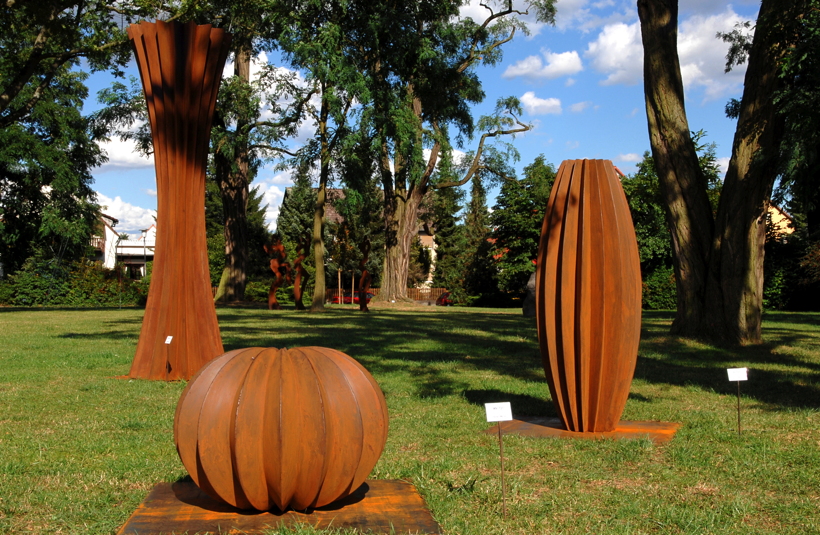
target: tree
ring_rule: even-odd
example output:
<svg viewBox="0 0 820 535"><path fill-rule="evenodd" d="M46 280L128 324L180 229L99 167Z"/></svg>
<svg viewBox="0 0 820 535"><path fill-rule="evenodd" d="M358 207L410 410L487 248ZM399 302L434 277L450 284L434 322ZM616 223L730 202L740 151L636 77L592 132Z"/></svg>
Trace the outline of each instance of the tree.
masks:
<svg viewBox="0 0 820 535"><path fill-rule="evenodd" d="M418 207L428 190L439 158L452 149L448 127L452 126L460 133L456 141L472 136L475 127L467 106L484 98L480 83L474 71L478 64L493 64L499 61L502 45L512 39L517 29L524 27L516 17L527 12L514 9L511 0L499 2L497 11L495 5L483 4L488 14L484 22L456 19L460 2L448 0L430 0L425 2L399 3L366 3L356 8L371 24L362 28L373 32L365 35L358 58L362 70L368 73L370 97L370 124L375 133L384 199L386 252L379 300L406 299L406 284L411 240L417 229ZM434 187L450 187L467 183L479 171L489 173L502 151L487 155L484 142L527 130L515 117L516 102L508 100L499 105L496 116L479 123L479 130L484 132L467 173L458 182L440 183ZM553 0L540 0L526 4L534 9L540 22L552 22L554 14ZM424 148L430 148L429 158L423 156Z"/></svg>
<svg viewBox="0 0 820 535"><path fill-rule="evenodd" d="M636 173L622 177L621 183L628 201L637 238L644 286L643 304L645 308L675 308L676 294L674 286L673 261L670 232L667 223L659 181L652 156L649 152L645 152L642 161L638 163ZM699 165L708 183L707 193L713 212L717 209L721 184L714 143L699 143L706 134L702 131L691 134L699 160Z"/></svg>
<svg viewBox="0 0 820 535"><path fill-rule="evenodd" d="M361 98L363 87L362 73L352 63L348 52L350 48L345 25L349 23L352 14L347 3L318 0L293 0L283 3L285 15L280 19L282 25L278 35L279 44L292 66L305 70L307 80L316 87L320 98L319 108L311 110L316 124L316 136L300 151L298 162L319 162L319 177L314 209L312 242L314 266L323 266L325 252L324 241L324 209L333 165L344 138L350 131L348 127L348 115L354 102ZM313 298L310 310L315 313L324 309L326 281L324 269L316 269Z"/></svg>
<svg viewBox="0 0 820 535"><path fill-rule="evenodd" d="M778 72L802 3L797 0L782 2L763 0L748 57L748 64L731 158L722 189L717 213L713 216L707 193L707 181L700 168L686 117L677 48L677 0L639 0L638 5L644 51L644 83L650 142L671 234L678 304L671 332L688 336L699 336L732 343L758 343L760 339L766 210L778 167L777 148L783 125L782 118L777 116L771 97L778 89Z"/></svg>
<svg viewBox="0 0 820 535"><path fill-rule="evenodd" d="M450 291L454 301L461 302L465 300L463 275L465 242L464 229L460 222L461 203L464 197L463 189L454 187L433 190L432 222L436 247L436 253L433 283L434 287L444 287Z"/></svg>
<svg viewBox="0 0 820 535"><path fill-rule="evenodd" d="M542 154L524 168L524 178L519 181L509 180L502 184L492 216L494 246L493 252L498 258L498 284L501 291L517 295L523 295L531 273L535 270L533 262L537 255L542 223L556 171L553 165L547 162Z"/></svg>
<svg viewBox="0 0 820 535"><path fill-rule="evenodd" d="M0 10L0 47L3 51L0 63L0 243L0 260L6 273L14 272L37 248L44 248L51 258L76 257L84 252L93 229L98 208L91 184L91 169L106 160L96 143L103 133L81 115L82 101L88 94L83 82L88 75L76 69L82 64L93 71L121 67L130 59L130 50L120 24L148 14L138 2L120 2L115 7L105 2L10 2Z"/></svg>
<svg viewBox="0 0 820 535"><path fill-rule="evenodd" d="M486 203L486 191L479 177L475 175L471 181L471 193L465 216L464 233L465 237L464 262L464 291L471 297L475 299L488 299L498 292L497 275L497 267L492 254L490 218Z"/></svg>

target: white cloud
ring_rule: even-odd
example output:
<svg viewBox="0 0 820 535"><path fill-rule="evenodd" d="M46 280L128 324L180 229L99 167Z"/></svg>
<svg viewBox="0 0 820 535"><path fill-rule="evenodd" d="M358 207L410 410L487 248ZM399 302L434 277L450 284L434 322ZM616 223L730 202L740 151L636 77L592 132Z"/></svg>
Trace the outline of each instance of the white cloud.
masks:
<svg viewBox="0 0 820 535"><path fill-rule="evenodd" d="M736 23L745 20L730 8L722 13L708 17L694 16L680 23L678 42L678 49L684 86L688 93L697 88L703 90L705 100L713 100L730 94L739 92L742 87L746 68L745 64L735 68L729 73L724 73L726 53L729 45L714 36L719 32L730 32Z"/></svg>
<svg viewBox="0 0 820 535"><path fill-rule="evenodd" d="M507 79L517 77L523 77L533 79L552 79L575 74L583 70L583 66L577 51L571 51L560 53L554 53L546 49L542 51L544 62L540 56L533 55L519 61L509 66L501 76Z"/></svg>
<svg viewBox="0 0 820 535"><path fill-rule="evenodd" d="M291 171L285 171L274 176L255 183L252 187L262 194L262 206L267 205L265 217L265 222L268 228L272 231L276 231L276 221L278 217L284 195L285 189L293 184L291 176Z"/></svg>
<svg viewBox="0 0 820 535"><path fill-rule="evenodd" d="M738 92L742 86L745 73L745 66L736 67L731 73L724 74L725 59L728 45L715 37L717 32L729 32L744 18L734 12L730 6L721 13L709 16L695 15L681 21L679 26L678 47L682 77L687 95L694 91L702 91L704 100L714 100ZM643 57L639 22L630 24L618 23L606 25L594 41L589 43L584 56L589 58L594 69L606 75L601 85L612 85L616 84L633 85L642 81Z"/></svg>
<svg viewBox="0 0 820 535"><path fill-rule="evenodd" d="M96 170L95 173L102 173L125 169L130 169L149 168L154 166L153 155L147 156L143 156L137 150L134 141L123 141L115 137L109 141L100 143L101 148L108 154L109 161Z"/></svg>
<svg viewBox="0 0 820 535"><path fill-rule="evenodd" d="M636 153L628 153L626 154L619 154L615 159L616 161L621 162L627 162L631 163L638 162L642 160L642 156Z"/></svg>
<svg viewBox="0 0 820 535"><path fill-rule="evenodd" d="M553 98L542 99L535 96L534 92L530 91L524 94L521 98L521 101L526 112L531 115L561 114L562 112L561 103L559 99Z"/></svg>
<svg viewBox="0 0 820 535"><path fill-rule="evenodd" d="M155 224L156 210L139 207L123 201L119 195L112 199L103 194L97 192L98 203L102 206L102 212L117 219L118 223L116 229L119 233L125 232L138 234L141 229L147 228Z"/></svg>
<svg viewBox="0 0 820 535"><path fill-rule="evenodd" d="M147 195L155 197L157 196L157 191L153 189L145 189L144 191Z"/></svg>
<svg viewBox="0 0 820 535"><path fill-rule="evenodd" d="M576 140L577 141L567 141L565 145L568 150L573 150L579 147L580 146L580 142Z"/></svg>
<svg viewBox="0 0 820 535"><path fill-rule="evenodd" d="M725 176L726 172L727 172L731 157L722 157L717 159L717 163L719 170L720 174Z"/></svg>
<svg viewBox="0 0 820 535"><path fill-rule="evenodd" d="M567 78L566 82L565 83L565 87L569 87L573 86L576 82L576 80L572 78Z"/></svg>
<svg viewBox="0 0 820 535"><path fill-rule="evenodd" d="M639 23L630 24L618 23L605 26L595 41L590 42L584 55L591 59L593 67L598 71L608 75L606 79L601 82L602 85L611 85L618 84L633 85L642 80L642 71L643 53L641 41Z"/></svg>
<svg viewBox="0 0 820 535"><path fill-rule="evenodd" d="M575 113L579 113L583 111L587 108L593 104L589 101L582 101L569 106L570 111Z"/></svg>

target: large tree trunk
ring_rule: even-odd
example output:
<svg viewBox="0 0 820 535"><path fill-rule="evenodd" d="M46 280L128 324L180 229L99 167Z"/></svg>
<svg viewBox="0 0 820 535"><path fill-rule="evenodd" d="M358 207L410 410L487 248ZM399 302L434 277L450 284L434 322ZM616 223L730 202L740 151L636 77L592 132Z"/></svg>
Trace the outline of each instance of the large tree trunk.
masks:
<svg viewBox="0 0 820 535"><path fill-rule="evenodd" d="M380 160L381 173L384 195L385 253L380 292L376 299L383 301L392 301L407 300L407 283L411 242L418 230L418 210L428 188L430 178L437 162L440 146L438 142L434 144L425 168L414 177L409 175L413 169L419 169L410 162L411 155L406 155L396 152L392 162L392 170L385 136L382 132L382 140ZM413 88L411 83L407 89L412 112L418 124L416 144L422 144L422 105L420 100L413 96Z"/></svg>
<svg viewBox="0 0 820 535"><path fill-rule="evenodd" d="M781 1L763 0L749 57L739 118L731 159L722 190L717 215L713 221L706 194L706 184L699 169L685 114L676 39L677 25L677 0L638 0L644 50L644 75L650 141L670 227L678 288L678 307L672 333L737 344L759 343L762 311L763 263L766 212L777 168L776 153L783 121L776 117L772 98L777 86L777 72L787 36L780 24L794 17L796 0Z"/></svg>
<svg viewBox="0 0 820 535"><path fill-rule="evenodd" d="M330 169L330 145L328 129L329 109L328 96L328 87L322 86L322 98L319 121L320 153L320 175L314 214L312 240L313 246L315 273L313 298L310 309L311 313L324 311L324 305L326 297L326 287L324 257L324 208L327 197L327 186Z"/></svg>
<svg viewBox="0 0 820 535"><path fill-rule="evenodd" d="M671 332L686 335L697 334L704 315L704 297L707 275L707 262L713 234L713 218L706 190L706 180L701 170L685 112L683 86L677 49L677 0L638 0L638 7L644 52L644 83L646 108L651 148L663 198L667 222L672 238L672 249L677 288L677 311Z"/></svg>
<svg viewBox="0 0 820 535"><path fill-rule="evenodd" d="M216 178L220 190L223 207L226 263L215 300L220 301L231 302L243 300L247 279L248 249L247 238L248 234L247 211L249 188L250 155L246 136L242 134L249 120L240 117L237 121L233 161L229 160L218 151L215 155ZM234 66L236 75L246 83L250 84L250 69L251 51L245 47L236 52Z"/></svg>
<svg viewBox="0 0 820 535"><path fill-rule="evenodd" d="M763 268L767 210L778 166L777 151L784 127L783 119L777 116L772 97L778 88L778 72L781 59L786 47L782 41L785 36L780 26L795 16L796 0L764 0L761 5L745 77L743 94L731 158L722 189L716 220L716 228L709 268L709 277L706 289L704 329L711 338L742 344L761 343L761 322L763 290Z"/></svg>

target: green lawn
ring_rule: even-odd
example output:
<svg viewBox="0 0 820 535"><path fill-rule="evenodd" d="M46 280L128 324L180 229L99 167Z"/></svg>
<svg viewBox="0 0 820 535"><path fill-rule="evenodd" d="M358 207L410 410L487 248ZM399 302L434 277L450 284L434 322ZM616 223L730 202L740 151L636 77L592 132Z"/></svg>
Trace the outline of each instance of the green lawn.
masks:
<svg viewBox="0 0 820 535"><path fill-rule="evenodd" d="M348 353L367 367L384 389L390 413L390 432L386 448L372 478L406 478L414 483L447 533L640 533L799 534L820 532L820 314L767 313L763 347L727 350L667 336L671 313L646 312L640 355L624 419L677 421L683 425L673 442L658 447L647 441L578 441L504 437L509 496L509 519L502 523L497 438L485 434L484 402L509 400L518 415L554 415L540 362L533 322L516 311L422 307L415 309L375 309L368 315L356 313L352 307L336 307L324 314L230 308L218 310L225 350L249 346L329 346ZM0 533L114 533L157 481L175 481L186 474L173 446L172 423L175 404L185 384L114 379L129 372L143 312L139 310L0 309ZM750 380L742 385L743 436L737 437L735 385L726 380L725 367L750 367Z"/></svg>

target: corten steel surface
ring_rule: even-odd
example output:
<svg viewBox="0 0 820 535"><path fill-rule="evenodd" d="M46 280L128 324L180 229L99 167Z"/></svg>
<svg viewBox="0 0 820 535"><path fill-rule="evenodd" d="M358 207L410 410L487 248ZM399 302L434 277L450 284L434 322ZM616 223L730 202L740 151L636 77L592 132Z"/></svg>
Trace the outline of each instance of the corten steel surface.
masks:
<svg viewBox="0 0 820 535"><path fill-rule="evenodd" d="M204 363L224 352L212 297L208 267L204 212L205 172L210 131L217 92L230 41L230 35L209 25L158 23L143 22L129 26L128 33L135 51L146 99L152 133L157 184L157 240L149 294L136 354L129 373L129 377L159 380L189 379ZM174 337L169 345L165 343L168 336Z"/></svg>
<svg viewBox="0 0 820 535"><path fill-rule="evenodd" d="M287 254L281 241L277 241L269 245L264 245L264 249L268 255L273 256L270 260L270 267L274 274L274 278L269 289L268 304L269 310L281 310L281 306L278 302L275 294L284 281L291 282L290 268L290 264L286 262Z"/></svg>
<svg viewBox="0 0 820 535"><path fill-rule="evenodd" d="M372 278L369 272L366 268L367 261L368 263L371 246L369 239L366 239L362 247L363 258L360 262L359 269L361 271L359 295L359 301L360 311L369 312L367 300L367 294L369 291Z"/></svg>
<svg viewBox="0 0 820 535"><path fill-rule="evenodd" d="M303 510L323 506L348 495L362 484L381 455L387 436L388 416L383 394L373 378L359 363L340 351L316 346L290 349L250 348L228 352L205 365L183 391L175 415L174 436L180 458L195 482L209 495L241 509L269 510L274 508Z"/></svg>
<svg viewBox="0 0 820 535"><path fill-rule="evenodd" d="M306 310L302 300L303 294L308 281L309 274L302 264L306 256L310 243L311 237L305 236L298 241L297 245L296 254L292 269L295 275L293 291L295 306L295 310Z"/></svg>
<svg viewBox="0 0 820 535"><path fill-rule="evenodd" d="M536 268L536 316L541 355L553 401L566 428L574 432L607 432L614 431L626 403L636 363L641 324L641 280L637 243L629 207L612 163L607 160L567 160L561 164L551 193L542 228Z"/></svg>
<svg viewBox="0 0 820 535"><path fill-rule="evenodd" d="M518 417L510 421L502 422L502 433L541 438L569 438L592 439L636 439L647 438L657 444L669 442L680 427L680 423L645 421L620 421L612 432L574 432L566 430L560 419L543 417ZM494 436L498 431L497 425L483 431Z"/></svg>
<svg viewBox="0 0 820 535"><path fill-rule="evenodd" d="M290 511L286 513L239 511L209 497L191 482L163 483L157 484L119 531L120 535L153 535L173 533L233 533L260 534L282 526L309 525L317 529L358 529L361 533L406 534L437 534L441 532L422 498L412 484L402 480L368 480L349 496L329 506L306 513Z"/></svg>

